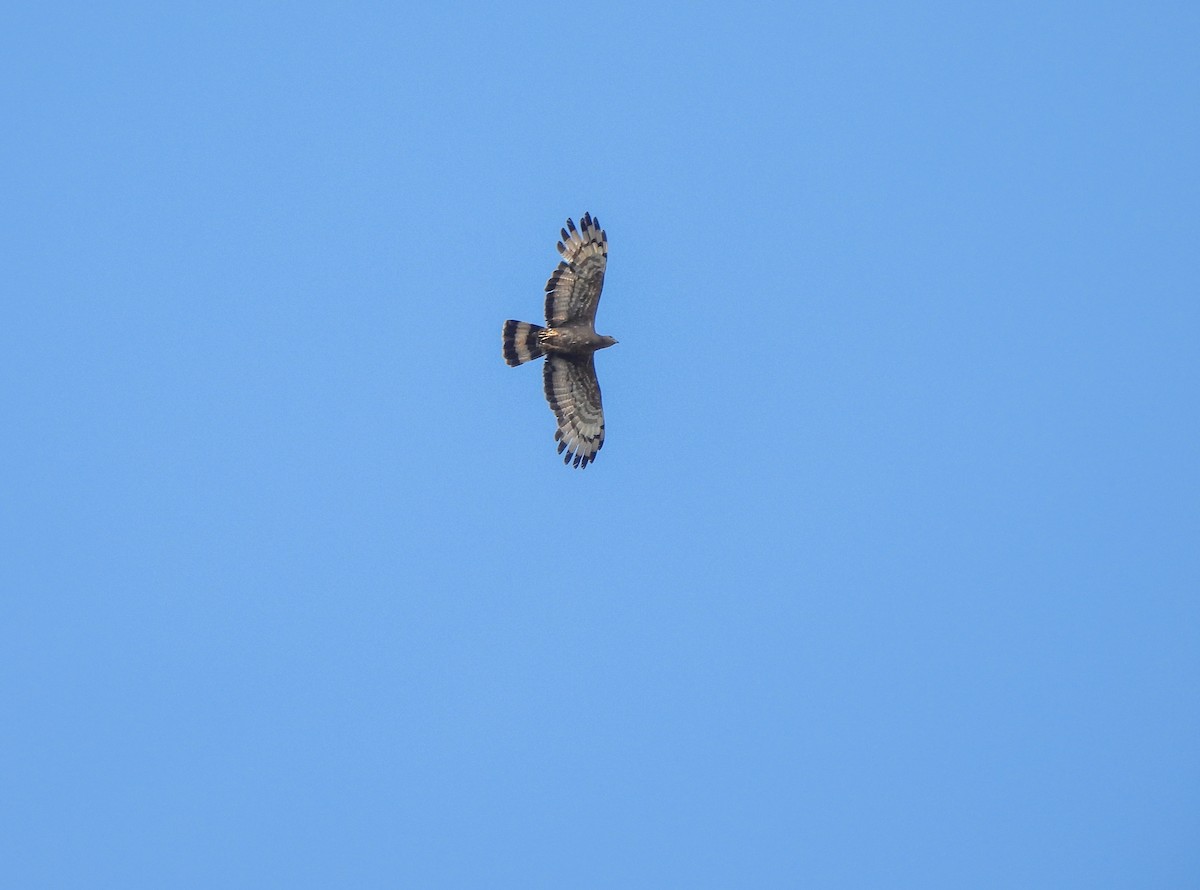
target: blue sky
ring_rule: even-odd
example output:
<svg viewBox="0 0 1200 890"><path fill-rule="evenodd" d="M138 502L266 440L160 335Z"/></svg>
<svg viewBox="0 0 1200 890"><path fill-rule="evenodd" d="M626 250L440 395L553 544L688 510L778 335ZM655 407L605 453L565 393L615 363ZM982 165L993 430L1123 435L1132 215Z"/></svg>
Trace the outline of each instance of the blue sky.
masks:
<svg viewBox="0 0 1200 890"><path fill-rule="evenodd" d="M1200 252L1200 14L1194 4L516 4L502 5L60 5L3 14L5 322L0 328L5 457L0 666L4 884L13 886L814 887L1180 887L1200 881L1200 483L1197 411ZM586 473L561 466L537 367L506 368L499 352L504 318L538 321L558 227L590 210L604 222L611 250L598 328L621 342L597 357L609 439Z"/></svg>

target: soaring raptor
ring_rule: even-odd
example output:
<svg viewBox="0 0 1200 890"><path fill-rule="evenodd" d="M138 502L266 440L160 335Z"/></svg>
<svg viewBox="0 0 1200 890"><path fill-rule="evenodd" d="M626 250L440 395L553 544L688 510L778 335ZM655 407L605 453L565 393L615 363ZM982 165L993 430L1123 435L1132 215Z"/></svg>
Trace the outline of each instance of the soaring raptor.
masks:
<svg viewBox="0 0 1200 890"><path fill-rule="evenodd" d="M616 344L614 337L596 334L594 323L606 269L607 239L597 220L587 213L582 217L578 230L569 218L556 247L563 258L546 283L545 327L513 320L503 323L503 355L509 366L516 366L544 355L544 394L557 419L558 453L565 453L564 462L581 469L594 460L604 441L604 422L600 388L595 374L594 351Z"/></svg>

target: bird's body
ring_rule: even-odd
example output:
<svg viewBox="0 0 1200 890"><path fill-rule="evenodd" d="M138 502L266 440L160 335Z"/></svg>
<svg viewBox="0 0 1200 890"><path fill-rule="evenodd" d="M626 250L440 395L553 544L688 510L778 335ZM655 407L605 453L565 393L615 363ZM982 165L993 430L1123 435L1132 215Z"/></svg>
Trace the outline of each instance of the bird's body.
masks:
<svg viewBox="0 0 1200 890"><path fill-rule="evenodd" d="M607 257L607 239L597 220L585 213L578 230L569 218L557 247L563 258L546 283L546 327L513 320L506 321L503 330L503 356L512 367L545 355L544 376L545 395L557 419L558 452L566 452L564 462L583 468L594 459L604 442L604 422L600 390L595 373L593 353L618 342L610 336L596 334L594 323L603 283Z"/></svg>
<svg viewBox="0 0 1200 890"><path fill-rule="evenodd" d="M541 343L544 350L571 356L583 356L616 343L613 338L597 334L590 324L570 324L552 328L544 328L541 337Z"/></svg>

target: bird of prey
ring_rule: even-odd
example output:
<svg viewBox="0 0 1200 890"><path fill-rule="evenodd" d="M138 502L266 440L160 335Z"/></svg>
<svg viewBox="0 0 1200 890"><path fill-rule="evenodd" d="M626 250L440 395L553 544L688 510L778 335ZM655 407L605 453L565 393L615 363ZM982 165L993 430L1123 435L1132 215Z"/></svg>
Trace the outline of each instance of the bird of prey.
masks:
<svg viewBox="0 0 1200 890"><path fill-rule="evenodd" d="M545 327L509 319L503 326L503 358L512 367L546 355L543 372L545 396L556 417L558 428L555 435L560 455L565 452L564 463L583 468L593 461L603 444L605 431L601 394L595 371L594 352L618 343L613 337L596 334L594 323L604 279L607 256L607 238L597 219L585 212L578 229L569 218L556 248L563 258L546 283Z"/></svg>

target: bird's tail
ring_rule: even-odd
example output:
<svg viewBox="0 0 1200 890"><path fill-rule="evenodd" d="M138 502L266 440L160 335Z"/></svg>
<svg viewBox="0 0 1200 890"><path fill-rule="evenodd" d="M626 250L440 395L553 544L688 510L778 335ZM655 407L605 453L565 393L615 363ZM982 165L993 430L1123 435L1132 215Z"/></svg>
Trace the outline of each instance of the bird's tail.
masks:
<svg viewBox="0 0 1200 890"><path fill-rule="evenodd" d="M512 320L504 322L503 333L503 356L508 365L516 366L542 356L544 352L539 340L539 335L544 329L538 325Z"/></svg>

